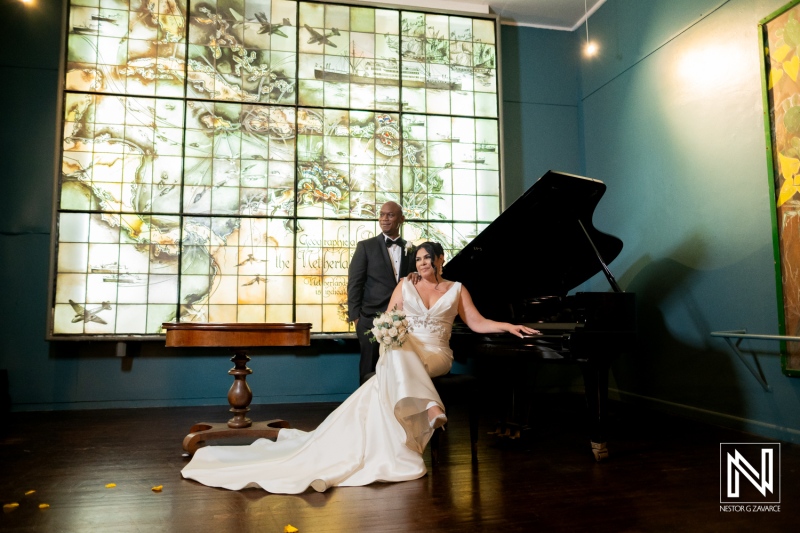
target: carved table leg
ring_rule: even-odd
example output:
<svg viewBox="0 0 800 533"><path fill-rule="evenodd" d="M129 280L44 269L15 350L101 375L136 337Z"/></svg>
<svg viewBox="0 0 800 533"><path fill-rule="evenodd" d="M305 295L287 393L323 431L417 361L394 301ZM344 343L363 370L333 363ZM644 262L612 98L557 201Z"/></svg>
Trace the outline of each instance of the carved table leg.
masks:
<svg viewBox="0 0 800 533"><path fill-rule="evenodd" d="M245 349L232 349L235 355L230 359L235 365L233 369L229 370L228 374L234 376L234 381L228 393L227 397L231 407L230 411L235 415L228 422L228 427L233 428L246 428L252 426L252 421L245 415L250 411L249 407L253 396L250 388L246 381L246 376L252 373L252 370L247 367L247 363L250 359L247 355Z"/></svg>
<svg viewBox="0 0 800 533"><path fill-rule="evenodd" d="M265 438L276 439L280 429L290 427L289 423L280 419L275 419L263 422L253 422L246 416L253 396L252 392L246 381L246 376L253 372L247 367L248 357L245 349L237 348L233 349L234 355L231 359L235 366L228 373L234 376L234 381L227 395L233 417L226 423L199 423L192 426L188 435L184 438L183 447L189 454L194 454L199 447L208 441L226 438Z"/></svg>

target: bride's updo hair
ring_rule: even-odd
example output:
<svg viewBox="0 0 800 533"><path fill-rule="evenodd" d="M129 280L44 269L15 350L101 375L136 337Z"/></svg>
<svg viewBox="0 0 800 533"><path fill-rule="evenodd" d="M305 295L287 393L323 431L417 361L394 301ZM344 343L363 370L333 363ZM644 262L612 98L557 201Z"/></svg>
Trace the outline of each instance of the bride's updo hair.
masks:
<svg viewBox="0 0 800 533"><path fill-rule="evenodd" d="M442 246L440 243L432 241L426 241L418 246L418 248L424 248L434 259L438 259L439 257L444 255L444 251Z"/></svg>
<svg viewBox="0 0 800 533"><path fill-rule="evenodd" d="M442 246L440 243L432 241L426 241L415 248L414 253L415 259L417 253L420 248L425 250L429 254L430 254L434 261L439 258L444 256L444 251ZM436 279L439 280L440 272L435 272ZM416 271L416 258L413 267L414 271Z"/></svg>

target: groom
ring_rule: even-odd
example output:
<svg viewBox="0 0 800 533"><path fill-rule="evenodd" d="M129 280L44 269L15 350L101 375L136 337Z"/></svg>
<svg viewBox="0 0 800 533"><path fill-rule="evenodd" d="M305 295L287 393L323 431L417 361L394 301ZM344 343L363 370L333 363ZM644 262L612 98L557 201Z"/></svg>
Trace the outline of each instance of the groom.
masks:
<svg viewBox="0 0 800 533"><path fill-rule="evenodd" d="M380 208L379 223L382 233L374 237L358 242L349 266L348 291L348 319L355 324L361 352L359 369L360 380L362 384L375 369L379 355L379 344L371 342L366 333L373 327L373 320L377 314L385 311L393 291L399 280L407 275L409 270L409 260L405 248L405 242L399 236L399 228L405 220L401 206L395 202L389 201Z"/></svg>

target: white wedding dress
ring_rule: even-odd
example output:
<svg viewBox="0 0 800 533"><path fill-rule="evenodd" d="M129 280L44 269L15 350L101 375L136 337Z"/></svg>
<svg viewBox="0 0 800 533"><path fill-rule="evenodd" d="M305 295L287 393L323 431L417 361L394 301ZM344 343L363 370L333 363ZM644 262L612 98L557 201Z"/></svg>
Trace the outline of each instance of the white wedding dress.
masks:
<svg viewBox="0 0 800 533"><path fill-rule="evenodd" d="M416 479L426 474L422 453L432 434L428 420L427 407L431 401L444 408L430 378L447 373L452 365L452 353L449 344L453 321L457 315L461 284L456 282L427 310L413 284L404 281L402 289L404 310L409 321L409 335L403 346L382 350L374 376L369 379L324 420L314 431L306 432L295 429L281 429L276 441L261 438L248 446L208 446L198 449L190 462L182 471L183 477L196 480L205 485L235 490L258 486L269 492L292 494L304 492L309 486L320 492L334 486L363 486L377 481L392 482Z"/></svg>

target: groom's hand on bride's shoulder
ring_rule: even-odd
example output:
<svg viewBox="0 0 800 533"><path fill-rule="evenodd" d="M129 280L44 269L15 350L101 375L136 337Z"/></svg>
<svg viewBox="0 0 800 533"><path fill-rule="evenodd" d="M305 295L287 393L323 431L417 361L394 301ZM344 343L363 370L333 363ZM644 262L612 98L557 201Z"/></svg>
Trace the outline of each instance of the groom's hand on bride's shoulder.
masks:
<svg viewBox="0 0 800 533"><path fill-rule="evenodd" d="M408 274L406 279L408 279L411 283L415 285L421 280L421 275L417 272L412 272Z"/></svg>

